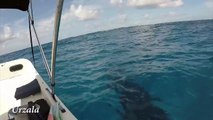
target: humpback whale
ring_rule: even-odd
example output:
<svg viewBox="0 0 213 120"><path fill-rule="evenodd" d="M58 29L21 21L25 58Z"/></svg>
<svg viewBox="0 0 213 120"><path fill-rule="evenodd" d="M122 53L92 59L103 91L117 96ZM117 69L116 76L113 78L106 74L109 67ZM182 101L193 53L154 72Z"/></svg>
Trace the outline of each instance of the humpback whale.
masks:
<svg viewBox="0 0 213 120"><path fill-rule="evenodd" d="M157 100L158 99L154 99L142 86L140 86L137 84L136 83L125 80L115 81L111 86L113 90L114 89L119 95L120 102L124 110L125 111L119 113L122 115L123 120L169 120L168 114L161 108L153 104L153 100Z"/></svg>

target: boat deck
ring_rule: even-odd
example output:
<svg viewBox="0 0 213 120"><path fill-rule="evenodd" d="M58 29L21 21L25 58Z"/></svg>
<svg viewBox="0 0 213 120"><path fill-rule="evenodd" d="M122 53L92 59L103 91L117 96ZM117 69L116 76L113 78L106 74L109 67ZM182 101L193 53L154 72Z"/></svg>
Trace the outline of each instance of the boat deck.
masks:
<svg viewBox="0 0 213 120"><path fill-rule="evenodd" d="M37 72L31 63L31 62L25 59L19 59L17 60L0 64L0 120L7 120L8 118L8 112L11 108L18 107L23 105L27 105L29 101L33 102L39 99L45 99L50 106L56 104L55 100L52 97L50 93L50 89ZM36 79L37 79L38 82L41 89L42 90L38 93L33 95L31 95L22 99L16 100L15 96L16 88L20 87L27 84L31 82ZM73 115L59 99L56 95L56 101L60 103L61 107L65 109L66 112L62 113L60 110L63 120L76 120L76 119ZM27 114L19 114L17 115L16 116L16 120L28 120ZM12 70L11 68L12 66L16 66L16 68L14 69L20 69L18 70Z"/></svg>

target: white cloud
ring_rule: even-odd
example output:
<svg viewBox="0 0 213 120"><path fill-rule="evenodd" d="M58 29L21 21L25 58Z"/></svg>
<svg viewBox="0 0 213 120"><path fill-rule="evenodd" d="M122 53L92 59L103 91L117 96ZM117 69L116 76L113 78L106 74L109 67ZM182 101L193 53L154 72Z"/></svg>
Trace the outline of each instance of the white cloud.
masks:
<svg viewBox="0 0 213 120"><path fill-rule="evenodd" d="M178 7L183 5L183 1L181 0L166 0L166 1L160 4L159 3L159 7Z"/></svg>
<svg viewBox="0 0 213 120"><path fill-rule="evenodd" d="M73 13L74 16L80 20L90 20L98 18L99 14L99 10L97 8L90 6L85 6L81 5L75 6L76 5L71 5L70 8L70 12Z"/></svg>
<svg viewBox="0 0 213 120"><path fill-rule="evenodd" d="M26 40L29 41L28 36L28 32L24 27L20 28L18 25L14 24L10 25L6 24L7 25L0 26L0 55L11 52L11 51L20 50L18 49L23 49L23 45L24 46L28 45L26 41Z"/></svg>
<svg viewBox="0 0 213 120"><path fill-rule="evenodd" d="M29 47L29 33L27 25L28 24L27 19L20 19L11 24L1 25L0 28L0 55L6 53L24 48ZM76 18L79 20L89 20L98 18L99 13L99 9L98 6L86 6L80 5L74 6L76 5L71 5L70 8L65 11L63 11L62 15L62 19L60 29L60 31L65 31L63 32L64 33L60 32L59 40L63 37L67 37L67 35L70 36L70 32L65 32L69 30L70 30L72 22L69 22L75 20L72 18ZM35 21L35 27L37 31L37 33L41 43L46 43L52 41L53 30L54 26L54 14L50 16ZM34 32L33 35L33 41L34 45L37 45L37 41L35 38ZM21 42L13 42L15 41L23 41ZM8 46L7 48L3 46ZM10 44L9 46L7 45Z"/></svg>
<svg viewBox="0 0 213 120"><path fill-rule="evenodd" d="M207 6L209 8L213 8L213 0L206 0L204 4L206 5L204 6Z"/></svg>
<svg viewBox="0 0 213 120"><path fill-rule="evenodd" d="M16 21L10 25L4 25L1 27L0 25L0 55L28 47L30 46L29 37L28 22L22 19ZM36 21L35 22L35 26L41 43L45 43L51 41L53 30L53 17L50 17ZM36 39L34 38L33 39L33 42L36 46L37 44ZM33 36L34 37L34 32L32 31ZM21 25L24 24L26 25Z"/></svg>
<svg viewBox="0 0 213 120"><path fill-rule="evenodd" d="M122 0L110 0L110 2L112 5L121 6L119 5L123 4L124 1Z"/></svg>
<svg viewBox="0 0 213 120"><path fill-rule="evenodd" d="M47 41L51 41L52 33L53 35L54 21L54 16L50 16L50 17L43 19L39 20L36 24L35 22L36 26L36 29L38 33L39 37L43 39L44 42L44 39L46 43L47 39L50 39Z"/></svg>
<svg viewBox="0 0 213 120"><path fill-rule="evenodd" d="M170 14L168 15L172 16L176 16L178 14L176 12L172 11L168 13Z"/></svg>
<svg viewBox="0 0 213 120"><path fill-rule="evenodd" d="M29 47L29 37L28 24L27 19L20 19L10 24L0 25L0 55L28 47ZM70 32L67 32L74 26L72 26L76 21L73 22L74 18L77 18L77 20L90 20L95 19L99 17L100 10L99 6L79 5L71 5L67 10L63 11L62 15L62 19L60 29L60 31L65 31L60 33L59 39L70 36ZM54 24L54 14L55 16L54 12L53 15L35 21L35 27L37 31L37 33L41 43L46 43L52 41L53 30ZM37 45L37 41L36 41L34 33L33 34L33 41L34 45ZM15 41L23 41L21 42L13 42ZM8 47L3 47L6 46Z"/></svg>
<svg viewBox="0 0 213 120"><path fill-rule="evenodd" d="M132 7L142 8L145 7L178 7L182 5L183 5L183 1L181 0L128 0L127 4Z"/></svg>
<svg viewBox="0 0 213 120"><path fill-rule="evenodd" d="M128 5L134 7L140 7L151 6L155 6L162 3L162 0L128 0Z"/></svg>
<svg viewBox="0 0 213 120"><path fill-rule="evenodd" d="M105 26L101 26L105 29L111 29L120 27L124 27L127 23L128 25L129 19L127 18L129 18L127 14L121 13L119 14L118 14L115 16L109 19Z"/></svg>
<svg viewBox="0 0 213 120"><path fill-rule="evenodd" d="M122 22L126 22L128 19L127 15L125 14L119 14L118 17L118 21Z"/></svg>
<svg viewBox="0 0 213 120"><path fill-rule="evenodd" d="M17 37L18 34L14 34L10 26L6 25L5 24L2 28L3 31L1 31L0 36L0 42L6 42L4 41L15 39L13 38Z"/></svg>
<svg viewBox="0 0 213 120"><path fill-rule="evenodd" d="M145 18L149 18L151 16L148 14L144 14L143 18L144 17Z"/></svg>

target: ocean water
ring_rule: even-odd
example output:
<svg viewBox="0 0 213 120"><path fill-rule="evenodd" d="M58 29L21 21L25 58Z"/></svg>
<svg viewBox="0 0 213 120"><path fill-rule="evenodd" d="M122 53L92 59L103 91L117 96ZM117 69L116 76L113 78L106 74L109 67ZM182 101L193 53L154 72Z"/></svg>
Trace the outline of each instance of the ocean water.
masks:
<svg viewBox="0 0 213 120"><path fill-rule="evenodd" d="M207 20L203 21L193 21L169 23L121 28L112 30L93 33L76 37L71 37L60 41L58 47L56 77L56 93L64 103L79 120L213 120L213 20ZM32 60L30 48L22 50L1 56L0 57L0 62L11 60L18 58L26 58ZM50 82L46 73L37 47L35 47L36 67L38 71L49 85ZM45 44L43 47L48 59L50 59L51 44Z"/></svg>

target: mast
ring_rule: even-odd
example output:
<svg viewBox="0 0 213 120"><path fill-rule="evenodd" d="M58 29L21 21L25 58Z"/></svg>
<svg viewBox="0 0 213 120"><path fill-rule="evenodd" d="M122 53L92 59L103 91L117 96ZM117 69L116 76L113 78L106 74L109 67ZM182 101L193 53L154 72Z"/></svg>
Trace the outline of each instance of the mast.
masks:
<svg viewBox="0 0 213 120"><path fill-rule="evenodd" d="M63 6L63 4L64 0L58 0L56 13L55 17L54 30L52 45L51 63L51 83L52 95L54 99L55 97L55 88L54 90L55 84L55 64L56 60L57 46L58 40L59 30L61 17Z"/></svg>

